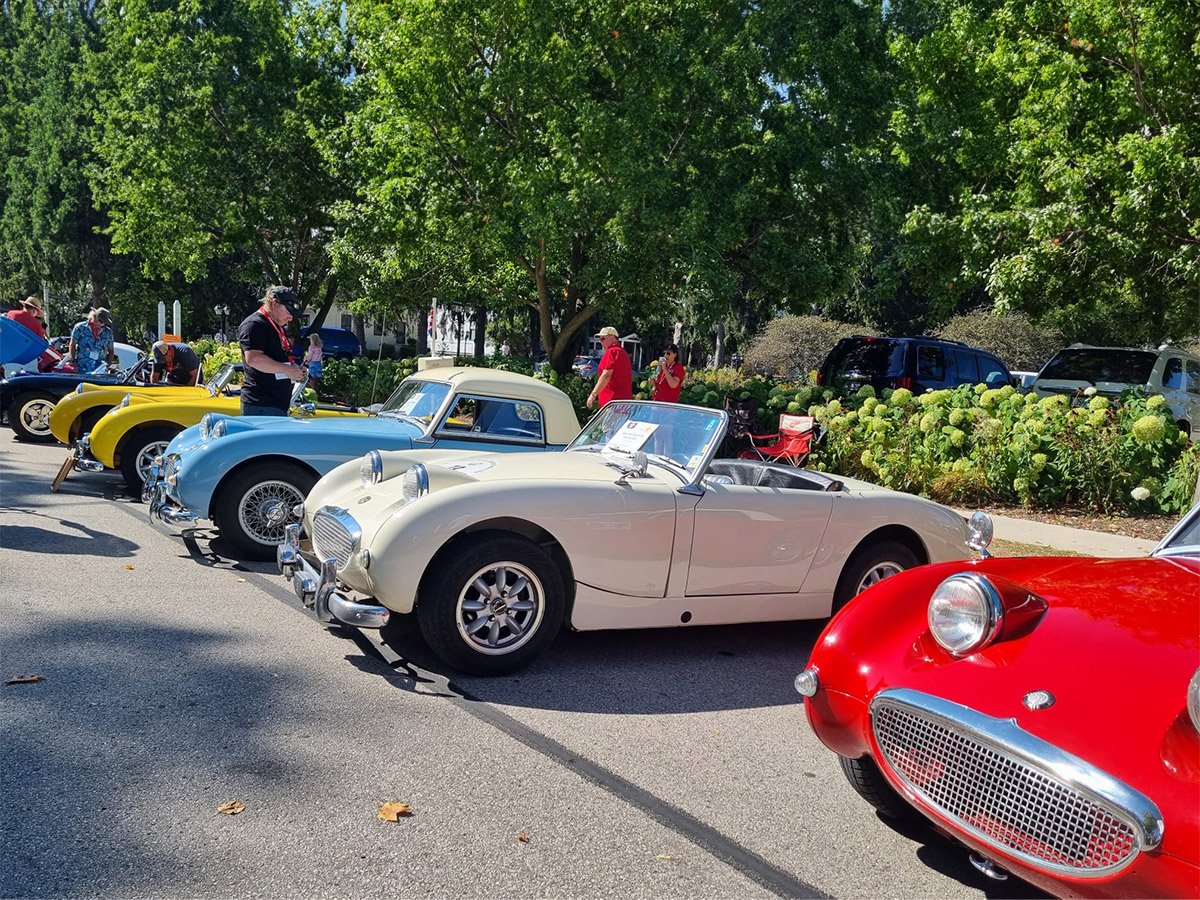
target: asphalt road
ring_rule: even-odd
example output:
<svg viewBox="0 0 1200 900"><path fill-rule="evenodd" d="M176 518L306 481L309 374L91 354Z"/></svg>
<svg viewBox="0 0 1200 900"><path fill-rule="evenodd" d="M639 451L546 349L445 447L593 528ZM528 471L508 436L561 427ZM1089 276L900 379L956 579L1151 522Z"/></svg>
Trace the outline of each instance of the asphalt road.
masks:
<svg viewBox="0 0 1200 900"><path fill-rule="evenodd" d="M802 624L561 635L549 653L515 677L463 679L439 666L418 643L390 649L367 634L327 631L299 607L284 580L264 564L235 564L208 531L153 527L117 475L72 474L58 495L48 489L66 448L16 443L7 428L0 432L0 678L37 673L44 681L0 686L0 897L452 896L459 897L1014 897L1035 893L1021 882L989 883L969 865L965 853L922 826L898 829L876 815L844 782L834 758L812 736L791 685L821 627ZM393 824L376 815L385 802L409 803L413 814ZM216 812L230 799L246 806L238 816Z"/></svg>

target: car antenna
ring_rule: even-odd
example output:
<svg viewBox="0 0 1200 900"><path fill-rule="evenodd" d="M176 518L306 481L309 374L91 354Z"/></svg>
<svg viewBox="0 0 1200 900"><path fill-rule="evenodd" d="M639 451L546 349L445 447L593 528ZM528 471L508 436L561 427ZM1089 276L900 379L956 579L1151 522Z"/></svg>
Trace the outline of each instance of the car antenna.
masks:
<svg viewBox="0 0 1200 900"><path fill-rule="evenodd" d="M367 407L374 405L374 399L382 357L383 347L383 342L381 338L377 359L370 397L370 401ZM382 316L380 322L380 332L386 334L386 311Z"/></svg>

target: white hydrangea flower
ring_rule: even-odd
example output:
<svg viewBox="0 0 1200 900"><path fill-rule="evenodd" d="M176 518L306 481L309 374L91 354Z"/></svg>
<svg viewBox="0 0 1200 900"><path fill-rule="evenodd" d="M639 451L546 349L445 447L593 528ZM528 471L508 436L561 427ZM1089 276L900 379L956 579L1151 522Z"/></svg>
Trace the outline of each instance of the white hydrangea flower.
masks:
<svg viewBox="0 0 1200 900"><path fill-rule="evenodd" d="M1087 397L1092 397L1097 394L1097 390L1094 386L1090 386L1084 390L1083 394Z"/></svg>
<svg viewBox="0 0 1200 900"><path fill-rule="evenodd" d="M1131 493L1132 498L1137 501L1144 501L1150 499L1151 493L1147 488L1139 486L1133 489Z"/></svg>

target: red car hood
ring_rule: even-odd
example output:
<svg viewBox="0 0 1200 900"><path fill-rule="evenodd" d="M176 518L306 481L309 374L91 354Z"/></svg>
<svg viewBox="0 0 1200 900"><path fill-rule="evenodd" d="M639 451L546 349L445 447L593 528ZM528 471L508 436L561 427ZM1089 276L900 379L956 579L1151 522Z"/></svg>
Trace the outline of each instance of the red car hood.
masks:
<svg viewBox="0 0 1200 900"><path fill-rule="evenodd" d="M922 567L880 583L847 606L823 632L810 659L824 691L839 692L863 703L840 704L842 711L860 709L861 723L841 723L867 740L866 704L884 688L903 687L935 695L997 718L1014 719L1024 730L1090 762L1150 797L1168 818L1167 839L1184 837L1195 842L1200 811L1200 743L1185 709L1188 681L1200 665L1200 560L1161 557L1142 559L998 559ZM925 619L929 595L944 578L960 570L999 575L1032 590L1047 601L1049 609L1027 635L995 644L970 658L954 659L933 641ZM1025 693L1048 690L1056 700L1050 708L1032 712L1021 703Z"/></svg>

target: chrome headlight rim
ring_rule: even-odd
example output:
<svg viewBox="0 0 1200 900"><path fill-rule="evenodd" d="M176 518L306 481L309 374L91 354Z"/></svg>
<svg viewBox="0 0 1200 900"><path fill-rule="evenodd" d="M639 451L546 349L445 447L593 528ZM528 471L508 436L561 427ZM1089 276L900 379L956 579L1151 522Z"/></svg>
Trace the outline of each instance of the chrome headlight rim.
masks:
<svg viewBox="0 0 1200 900"><path fill-rule="evenodd" d="M382 478L383 470L381 453L377 450L370 450L364 455L360 464L360 479L363 488L369 488L379 483Z"/></svg>
<svg viewBox="0 0 1200 900"><path fill-rule="evenodd" d="M426 467L420 463L415 463L402 475L402 495L405 502L410 503L428 494L429 490L429 479Z"/></svg>
<svg viewBox="0 0 1200 900"><path fill-rule="evenodd" d="M1187 710L1193 726L1199 734L1200 732L1200 668L1198 668L1191 678L1187 691Z"/></svg>
<svg viewBox="0 0 1200 900"><path fill-rule="evenodd" d="M1004 606L999 593L987 578L977 573L957 573L946 578L934 590L927 608L927 623L934 640L947 652L958 659L969 656L991 645L1001 632L1004 619ZM963 600L973 604L973 608L960 605ZM956 637L952 634L955 629L963 633ZM968 621L964 615L974 618L974 622Z"/></svg>
<svg viewBox="0 0 1200 900"><path fill-rule="evenodd" d="M226 421L225 417L213 412L207 412L201 419L199 425L199 432L201 441L207 442L222 437L226 432Z"/></svg>

